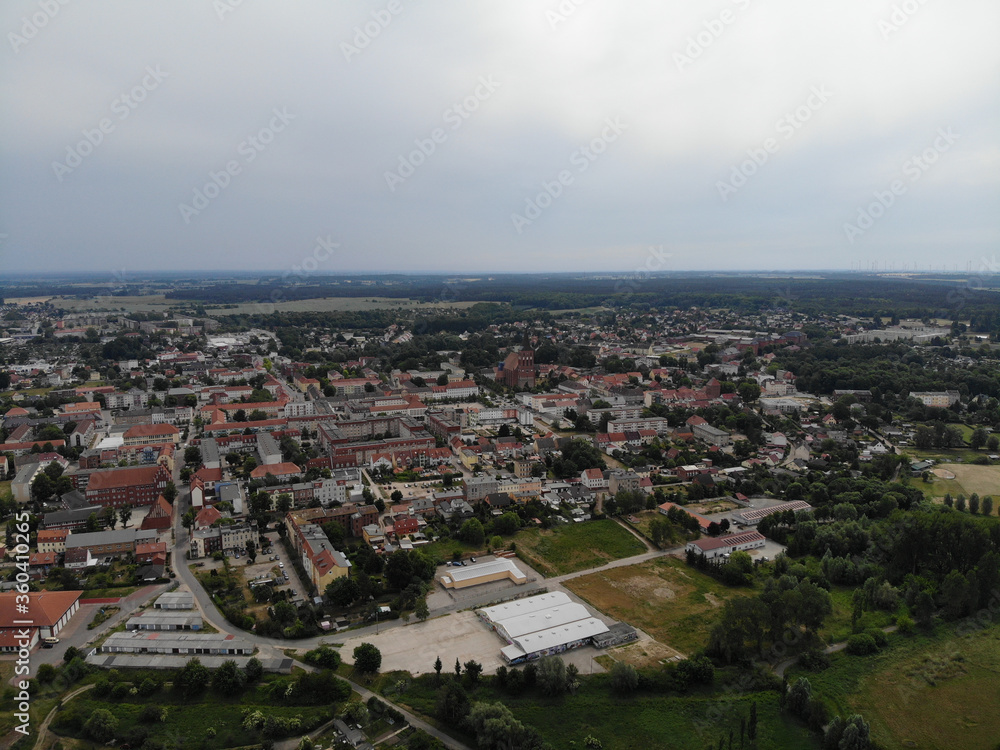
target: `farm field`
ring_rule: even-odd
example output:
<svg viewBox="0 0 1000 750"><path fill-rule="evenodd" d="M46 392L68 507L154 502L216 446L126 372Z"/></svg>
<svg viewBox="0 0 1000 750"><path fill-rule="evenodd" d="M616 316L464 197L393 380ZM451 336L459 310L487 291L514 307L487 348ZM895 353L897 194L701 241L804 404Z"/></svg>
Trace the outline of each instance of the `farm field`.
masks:
<svg viewBox="0 0 1000 750"><path fill-rule="evenodd" d="M682 561L672 557L664 557L635 565L626 566L584 576L565 582L564 586L604 613L641 629L657 640L687 655L705 646L711 629L717 623L724 602L731 597L749 595L753 590L729 588L702 573L690 568Z"/></svg>
<svg viewBox="0 0 1000 750"><path fill-rule="evenodd" d="M831 656L832 666L819 674L796 670L788 677L807 676L815 694L819 694L841 713L862 713L872 727L872 738L888 750L915 748L930 750L995 747L1000 735L1000 716L995 709L1000 703L1000 685L995 678L1000 666L1000 627L995 625L962 637L951 635L951 631L942 629L939 635L890 636L890 647L875 656L865 657L850 656L842 652Z"/></svg>
<svg viewBox="0 0 1000 750"><path fill-rule="evenodd" d="M646 549L645 545L625 529L609 518L585 523L563 525L550 530L530 529L519 532L515 538L518 556L545 576L557 576L599 566L608 562L644 553Z"/></svg>

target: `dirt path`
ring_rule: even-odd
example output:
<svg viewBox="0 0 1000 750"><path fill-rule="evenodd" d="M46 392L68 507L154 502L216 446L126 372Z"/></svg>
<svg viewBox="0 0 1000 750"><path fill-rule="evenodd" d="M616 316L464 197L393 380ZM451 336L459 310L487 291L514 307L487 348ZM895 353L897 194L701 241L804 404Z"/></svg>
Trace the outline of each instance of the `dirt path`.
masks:
<svg viewBox="0 0 1000 750"><path fill-rule="evenodd" d="M71 692L61 699L57 705L50 711L39 729L37 738L34 746L34 750L40 750L46 746L46 740L48 737L48 728L58 709L68 701L80 694L93 688L95 684L89 684Z"/></svg>

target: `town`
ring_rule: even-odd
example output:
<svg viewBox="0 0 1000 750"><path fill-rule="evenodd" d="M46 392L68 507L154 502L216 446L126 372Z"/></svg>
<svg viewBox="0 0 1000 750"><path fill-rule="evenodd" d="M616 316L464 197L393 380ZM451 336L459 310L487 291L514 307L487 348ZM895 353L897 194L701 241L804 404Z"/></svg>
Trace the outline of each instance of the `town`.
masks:
<svg viewBox="0 0 1000 750"><path fill-rule="evenodd" d="M893 736L892 718L856 710L840 716L821 692L834 660L872 658L893 643L994 610L1000 562L993 494L1000 493L1000 411L995 316L948 318L799 310L791 297L762 306L656 307L646 303L519 312L508 304L420 303L419 312L227 314L226 304L196 302L193 289L166 309L115 310L116 296L8 298L0 308L0 498L6 521L0 651L32 654L35 705L79 682L96 688L81 705L61 708L32 741L62 736L164 749L187 742L154 731L167 715L134 721L114 707L134 700L155 707L166 680L194 694L287 691L298 711L212 724L231 747L305 736L300 745L388 746L405 737L409 748L482 746L490 717L525 748L576 740L612 748L613 724L581 717L586 729L547 729L521 693L571 697L592 691L681 702L762 670L740 694L687 721L685 747L714 742L721 729L762 747L813 747L818 731ZM32 627L25 631L14 600L27 602ZM996 639L990 613L973 633Z"/></svg>

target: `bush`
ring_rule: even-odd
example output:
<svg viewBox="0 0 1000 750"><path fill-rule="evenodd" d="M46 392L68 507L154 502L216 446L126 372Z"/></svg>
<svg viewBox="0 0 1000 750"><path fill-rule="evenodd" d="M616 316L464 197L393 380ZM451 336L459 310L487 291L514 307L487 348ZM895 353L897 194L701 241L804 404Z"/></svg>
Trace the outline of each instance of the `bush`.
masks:
<svg viewBox="0 0 1000 750"><path fill-rule="evenodd" d="M156 723L166 721L167 711L165 707L155 704L148 704L143 707L138 716L139 721L145 723Z"/></svg>
<svg viewBox="0 0 1000 750"><path fill-rule="evenodd" d="M870 635L878 648L880 649L885 647L888 643L888 635L882 630L878 628L871 628L864 630L865 634Z"/></svg>
<svg viewBox="0 0 1000 750"><path fill-rule="evenodd" d="M830 660L828 655L821 651L816 649L811 649L802 653L799 658L799 662L805 669L816 672L824 670L830 666Z"/></svg>
<svg viewBox="0 0 1000 750"><path fill-rule="evenodd" d="M908 634L912 632L915 626L914 620L909 615L901 614L896 619L896 623L898 630L901 634Z"/></svg>
<svg viewBox="0 0 1000 750"><path fill-rule="evenodd" d="M84 724L83 728L88 737L98 742L106 744L111 741L114 737L119 724L118 720L108 709L97 709L91 715Z"/></svg>
<svg viewBox="0 0 1000 750"><path fill-rule="evenodd" d="M624 662L616 662L612 667L610 675L612 689L619 694L627 694L633 692L637 689L639 681L639 676L637 670L631 665Z"/></svg>
<svg viewBox="0 0 1000 750"><path fill-rule="evenodd" d="M341 662L340 654L333 648L325 644L323 644L315 649L308 651L304 656L304 661L309 664L328 669L335 670L340 666Z"/></svg>
<svg viewBox="0 0 1000 750"><path fill-rule="evenodd" d="M848 654L857 655L869 655L877 652L879 648L874 638L868 633L853 634L848 638L846 650Z"/></svg>

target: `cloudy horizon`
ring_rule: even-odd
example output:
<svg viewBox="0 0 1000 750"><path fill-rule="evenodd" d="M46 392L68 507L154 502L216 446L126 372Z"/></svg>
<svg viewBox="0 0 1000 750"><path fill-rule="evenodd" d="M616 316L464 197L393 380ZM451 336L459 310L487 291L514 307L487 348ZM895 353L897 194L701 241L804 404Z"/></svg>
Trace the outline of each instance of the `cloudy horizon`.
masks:
<svg viewBox="0 0 1000 750"><path fill-rule="evenodd" d="M318 274L822 269L977 270L994 264L1000 229L1000 150L997 146L1000 6L981 0L939 3L917 0L807 4L790 0L721 0L692 7L651 2L612 4L601 0L441 2L430 8L399 0L347 4L160 1L140 4L111 0L96 6L66 0L7 0L0 9L3 44L0 191L0 272L204 270L281 271L312 257Z"/></svg>

